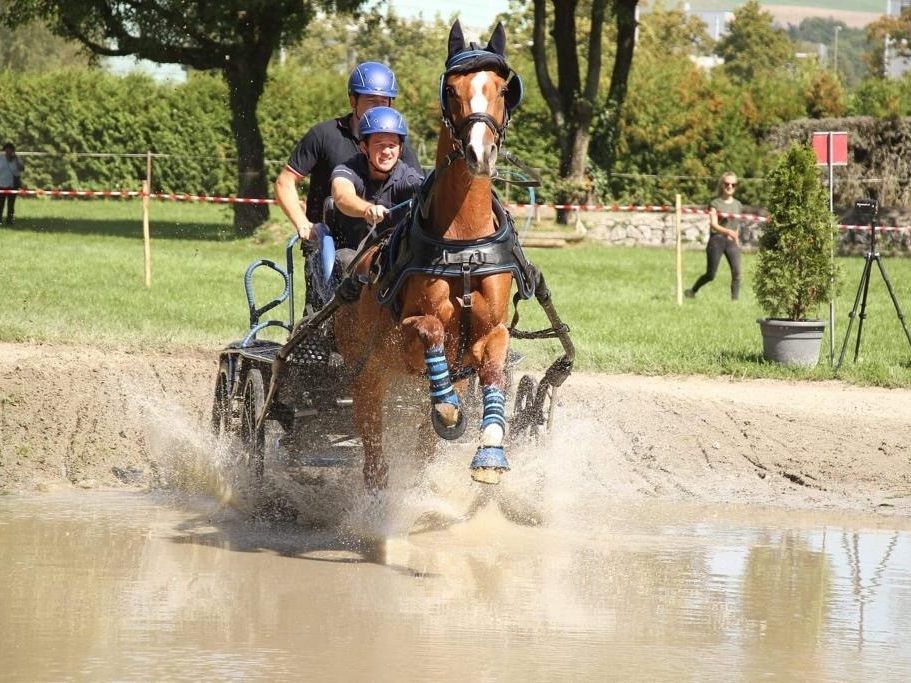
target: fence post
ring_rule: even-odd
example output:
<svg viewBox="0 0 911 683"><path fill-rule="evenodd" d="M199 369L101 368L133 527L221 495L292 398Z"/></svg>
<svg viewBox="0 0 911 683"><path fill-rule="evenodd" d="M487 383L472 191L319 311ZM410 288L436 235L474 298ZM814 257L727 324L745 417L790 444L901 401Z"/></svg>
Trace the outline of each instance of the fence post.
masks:
<svg viewBox="0 0 911 683"><path fill-rule="evenodd" d="M678 305L683 305L683 285L682 262L682 214L681 195L676 193L675 210L676 255L676 292Z"/></svg>
<svg viewBox="0 0 911 683"><path fill-rule="evenodd" d="M151 288L151 255L150 240L149 217L149 184L148 180L144 180L142 184L142 215L144 246L145 272L145 284L147 288Z"/></svg>

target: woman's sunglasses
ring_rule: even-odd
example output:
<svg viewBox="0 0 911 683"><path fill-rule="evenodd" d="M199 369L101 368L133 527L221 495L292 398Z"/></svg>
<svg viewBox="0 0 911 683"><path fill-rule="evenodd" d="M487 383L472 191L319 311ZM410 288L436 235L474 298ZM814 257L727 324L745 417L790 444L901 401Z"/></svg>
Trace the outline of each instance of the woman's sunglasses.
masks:
<svg viewBox="0 0 911 683"><path fill-rule="evenodd" d="M724 182L723 185L727 187L736 187L738 183L736 182L730 183L732 182Z"/></svg>

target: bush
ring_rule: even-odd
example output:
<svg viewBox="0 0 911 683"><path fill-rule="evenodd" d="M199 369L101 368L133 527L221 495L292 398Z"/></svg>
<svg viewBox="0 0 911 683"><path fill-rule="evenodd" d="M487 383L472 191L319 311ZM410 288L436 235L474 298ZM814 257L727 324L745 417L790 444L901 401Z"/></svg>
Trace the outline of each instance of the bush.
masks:
<svg viewBox="0 0 911 683"><path fill-rule="evenodd" d="M798 321L807 319L809 314L835 294L837 274L832 253L837 233L834 217L828 208L828 198L820 182L814 152L808 147L794 144L767 177L767 207L771 216L759 241L758 261L754 278L754 291L758 301L769 317Z"/></svg>

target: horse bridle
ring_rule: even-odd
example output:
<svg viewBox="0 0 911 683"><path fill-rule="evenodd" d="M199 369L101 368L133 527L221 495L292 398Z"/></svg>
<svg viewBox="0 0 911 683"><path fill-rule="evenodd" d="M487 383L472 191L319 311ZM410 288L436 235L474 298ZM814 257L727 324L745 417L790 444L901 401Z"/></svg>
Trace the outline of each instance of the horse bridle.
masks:
<svg viewBox="0 0 911 683"><path fill-rule="evenodd" d="M505 135L510 119L508 110L504 107L503 121L499 124L493 116L485 112L473 112L469 114L458 124L454 123L448 104L443 107L443 122L450 132L454 141L455 150L457 157L463 157L466 143L464 137L466 130L476 123L483 123L493 132L497 149L501 147L505 139Z"/></svg>

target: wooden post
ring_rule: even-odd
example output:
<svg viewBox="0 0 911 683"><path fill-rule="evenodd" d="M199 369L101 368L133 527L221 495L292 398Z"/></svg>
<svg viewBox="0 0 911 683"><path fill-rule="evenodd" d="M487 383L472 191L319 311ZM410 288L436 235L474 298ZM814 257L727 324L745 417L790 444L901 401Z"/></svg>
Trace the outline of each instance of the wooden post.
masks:
<svg viewBox="0 0 911 683"><path fill-rule="evenodd" d="M682 260L682 214L681 195L676 193L675 210L676 255L676 292L678 305L683 305L683 283Z"/></svg>
<svg viewBox="0 0 911 683"><path fill-rule="evenodd" d="M145 179L142 184L142 203L144 247L145 271L145 284L147 288L151 288L151 255L150 240L149 217L149 183Z"/></svg>

